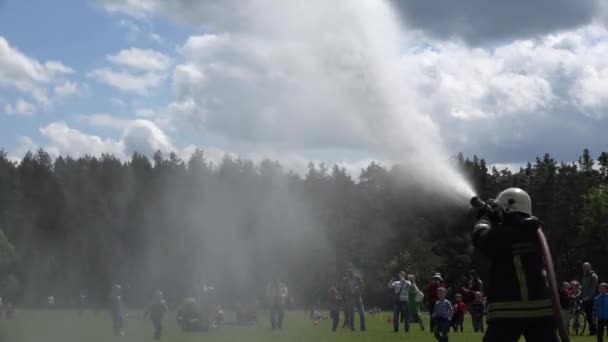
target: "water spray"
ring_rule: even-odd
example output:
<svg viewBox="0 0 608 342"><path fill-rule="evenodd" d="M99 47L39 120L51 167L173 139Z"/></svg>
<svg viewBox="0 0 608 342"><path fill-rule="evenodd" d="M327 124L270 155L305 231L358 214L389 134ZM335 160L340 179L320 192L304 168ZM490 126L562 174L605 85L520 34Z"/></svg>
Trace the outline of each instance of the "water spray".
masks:
<svg viewBox="0 0 608 342"><path fill-rule="evenodd" d="M570 341L567 329L562 318L561 307L559 299L559 294L552 256L545 234L543 232L542 227L538 227L536 232L543 258L543 261L547 275L547 279L551 296L553 314L561 341L566 342ZM496 204L492 199L485 202L477 196L473 196L470 200L471 206L477 210L490 212L495 209Z"/></svg>

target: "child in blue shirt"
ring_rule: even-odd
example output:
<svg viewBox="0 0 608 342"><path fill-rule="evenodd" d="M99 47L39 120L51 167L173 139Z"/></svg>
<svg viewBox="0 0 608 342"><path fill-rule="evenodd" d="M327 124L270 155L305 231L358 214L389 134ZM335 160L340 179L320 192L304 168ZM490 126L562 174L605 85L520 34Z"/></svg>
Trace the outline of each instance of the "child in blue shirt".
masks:
<svg viewBox="0 0 608 342"><path fill-rule="evenodd" d="M453 309L452 305L450 301L446 299L447 290L441 286L437 291L438 296L438 300L435 305L433 314L432 315L432 319L434 322L434 334L438 341L443 342L448 342L448 334L453 314Z"/></svg>

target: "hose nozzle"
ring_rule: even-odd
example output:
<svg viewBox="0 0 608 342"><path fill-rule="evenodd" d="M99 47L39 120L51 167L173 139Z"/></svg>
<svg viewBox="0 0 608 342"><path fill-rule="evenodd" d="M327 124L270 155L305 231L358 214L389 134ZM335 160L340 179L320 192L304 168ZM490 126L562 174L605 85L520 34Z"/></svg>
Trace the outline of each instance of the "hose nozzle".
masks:
<svg viewBox="0 0 608 342"><path fill-rule="evenodd" d="M487 204L477 196L475 196L471 198L470 203L473 208L478 208L476 209L482 208L487 206Z"/></svg>

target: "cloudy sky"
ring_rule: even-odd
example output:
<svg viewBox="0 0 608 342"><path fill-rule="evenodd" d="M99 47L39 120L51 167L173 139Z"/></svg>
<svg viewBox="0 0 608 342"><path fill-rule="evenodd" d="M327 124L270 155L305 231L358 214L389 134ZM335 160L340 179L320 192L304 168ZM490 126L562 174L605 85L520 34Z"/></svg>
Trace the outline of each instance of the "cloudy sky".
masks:
<svg viewBox="0 0 608 342"><path fill-rule="evenodd" d="M32 1L0 0L0 147L16 160L28 149L43 147L53 154L83 155L110 152L124 159L133 152L176 151L185 158L198 145L214 160L226 152L258 159L266 157L277 159L298 170L310 160L338 163L356 169L373 159L394 161L438 153L442 156L461 152L483 156L493 164L518 165L548 151L560 160L573 161L586 146L595 154L608 149L608 10L601 0L557 0L467 1L421 0L382 2L366 0L329 2L312 0L306 2L259 0L82 0Z"/></svg>

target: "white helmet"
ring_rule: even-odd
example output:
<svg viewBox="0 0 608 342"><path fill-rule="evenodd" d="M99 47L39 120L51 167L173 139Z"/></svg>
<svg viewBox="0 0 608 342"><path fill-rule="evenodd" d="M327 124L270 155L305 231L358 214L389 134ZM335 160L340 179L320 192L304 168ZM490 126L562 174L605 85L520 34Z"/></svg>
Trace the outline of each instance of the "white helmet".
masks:
<svg viewBox="0 0 608 342"><path fill-rule="evenodd" d="M519 188L508 188L500 193L497 198L497 202L500 207L507 213L516 212L532 215L531 200L530 196L523 190Z"/></svg>

